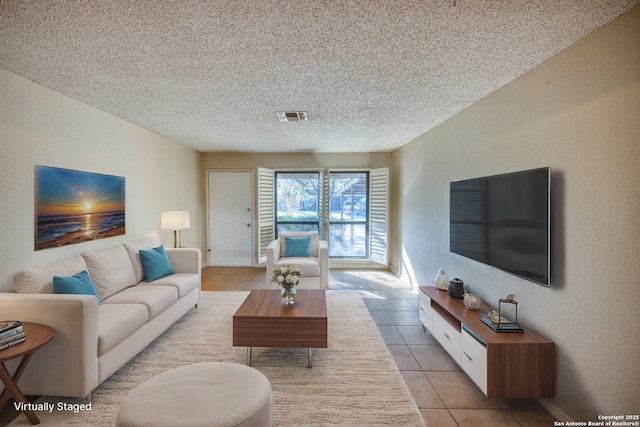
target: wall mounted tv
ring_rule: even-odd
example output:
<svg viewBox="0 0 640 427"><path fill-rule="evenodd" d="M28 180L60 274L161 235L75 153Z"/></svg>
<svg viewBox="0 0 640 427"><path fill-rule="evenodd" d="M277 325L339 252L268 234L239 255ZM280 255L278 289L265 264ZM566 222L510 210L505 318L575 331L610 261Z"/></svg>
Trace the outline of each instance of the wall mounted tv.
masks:
<svg viewBox="0 0 640 427"><path fill-rule="evenodd" d="M550 286L550 169L546 167L531 170L450 182L450 251L500 269L544 286Z"/></svg>

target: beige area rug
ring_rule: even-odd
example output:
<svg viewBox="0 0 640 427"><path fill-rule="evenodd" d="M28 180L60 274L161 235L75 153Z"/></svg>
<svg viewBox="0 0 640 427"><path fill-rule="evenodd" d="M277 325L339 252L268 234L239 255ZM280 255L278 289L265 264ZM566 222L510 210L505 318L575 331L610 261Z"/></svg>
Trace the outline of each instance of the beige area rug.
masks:
<svg viewBox="0 0 640 427"><path fill-rule="evenodd" d="M353 293L342 291L329 291L327 295L328 313L328 349L313 349L313 369L307 369L307 349L269 349L253 348L253 367L264 373L271 381L273 397L273 426L424 426L421 415L361 298ZM246 297L247 292L203 292L198 309L191 311L93 392L90 411L68 411L36 412L44 426L113 426L120 403L129 391L148 379L169 369L192 363L218 361L246 364L246 347L232 347L232 316ZM22 413L9 426L30 426L28 421ZM45 397L38 402L48 401L59 408L60 398ZM81 399L64 399L65 403L83 403Z"/></svg>

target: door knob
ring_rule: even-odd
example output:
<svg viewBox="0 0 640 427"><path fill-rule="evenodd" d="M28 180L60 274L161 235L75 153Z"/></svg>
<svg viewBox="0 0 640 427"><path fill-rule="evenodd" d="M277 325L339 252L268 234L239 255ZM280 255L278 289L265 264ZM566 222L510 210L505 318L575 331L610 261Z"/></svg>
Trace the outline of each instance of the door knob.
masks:
<svg viewBox="0 0 640 427"><path fill-rule="evenodd" d="M251 225L252 224L247 224L247 228L248 226L250 229Z"/></svg>

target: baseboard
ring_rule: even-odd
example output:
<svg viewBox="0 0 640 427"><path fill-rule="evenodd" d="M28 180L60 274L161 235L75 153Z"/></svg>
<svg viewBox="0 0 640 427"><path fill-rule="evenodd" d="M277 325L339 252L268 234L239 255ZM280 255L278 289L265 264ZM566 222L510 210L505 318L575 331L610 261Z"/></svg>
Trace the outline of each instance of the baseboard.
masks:
<svg viewBox="0 0 640 427"><path fill-rule="evenodd" d="M572 421L553 401L553 399L544 399L536 399L540 405L544 407L556 420L565 421Z"/></svg>

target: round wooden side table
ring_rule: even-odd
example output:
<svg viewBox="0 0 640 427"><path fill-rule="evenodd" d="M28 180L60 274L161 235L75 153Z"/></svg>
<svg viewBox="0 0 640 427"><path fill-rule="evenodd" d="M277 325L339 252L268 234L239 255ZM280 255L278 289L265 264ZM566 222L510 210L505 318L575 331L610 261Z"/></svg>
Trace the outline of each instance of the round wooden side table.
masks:
<svg viewBox="0 0 640 427"><path fill-rule="evenodd" d="M29 403L18 387L17 384L35 351L45 345L53 339L55 334L53 329L45 325L23 322L23 330L25 334L25 341L19 344L12 346L0 351L0 380L4 383L5 387L0 397L0 410L4 407L10 396L13 396L16 402ZM5 365L5 362L23 356L12 378ZM37 424L40 422L34 412L28 408L23 411L29 421L33 424Z"/></svg>

